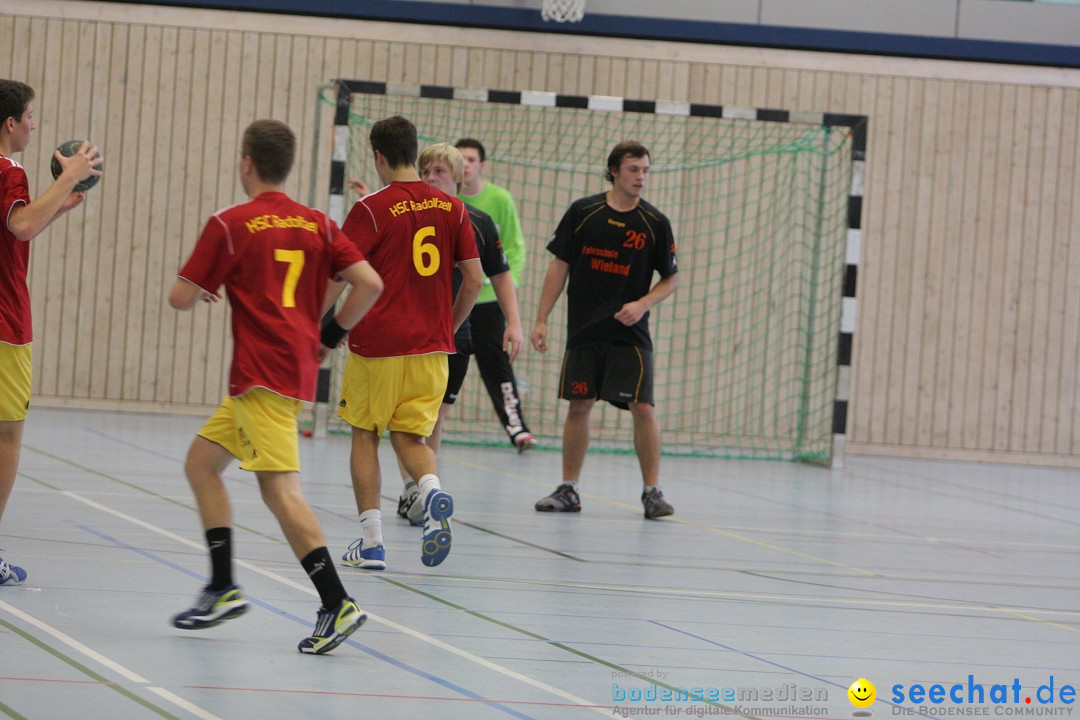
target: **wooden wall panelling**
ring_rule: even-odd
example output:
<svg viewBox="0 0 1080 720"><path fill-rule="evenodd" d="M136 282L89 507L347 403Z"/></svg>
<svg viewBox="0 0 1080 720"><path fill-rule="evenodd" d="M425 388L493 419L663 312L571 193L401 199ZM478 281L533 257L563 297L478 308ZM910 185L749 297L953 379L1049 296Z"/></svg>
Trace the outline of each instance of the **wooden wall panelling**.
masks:
<svg viewBox="0 0 1080 720"><path fill-rule="evenodd" d="M159 38L159 47L153 83L155 99L153 135L150 144L140 146L140 154L149 155L150 175L144 179L148 210L148 218L145 237L138 239L147 245L146 283L140 304L132 310L142 313L144 320L143 331L138 339L141 345L140 358L140 401L161 402L168 400L168 375L163 374L163 365L170 368L176 312L167 304L166 277L175 276L176 268L165 268L171 259L167 253L167 210L170 204L171 160L176 135L181 131L175 117L178 108L183 107L182 91L187 65L179 64L181 39L190 35L175 28L163 28Z"/></svg>
<svg viewBox="0 0 1080 720"><path fill-rule="evenodd" d="M287 101L277 86L285 75L279 67L291 56L291 46L275 41L271 34L244 35L242 63L224 86L212 87L205 100L205 119L193 120L209 140L206 155L200 155L193 168L203 176L197 187L202 190L199 202L202 209L191 239L196 238L211 214L224 207L247 200L239 181L238 172L243 130L254 120L265 117L283 117ZM232 349L230 322L231 312L226 302L209 306L209 312L201 315L207 320L205 338L198 334L195 341L206 349L205 363L200 385L201 401L205 403L218 403L228 388L226 380ZM228 107L225 122L219 123L215 120L222 107ZM249 65L248 57L258 57L258 68Z"/></svg>
<svg viewBox="0 0 1080 720"><path fill-rule="evenodd" d="M592 78L591 85L594 89L594 93L598 95L612 96L611 85L612 59L607 57L600 57L595 59L592 68Z"/></svg>
<svg viewBox="0 0 1080 720"><path fill-rule="evenodd" d="M157 291L156 283L149 280L154 268L151 253L155 241L152 236L153 200L154 190L158 182L158 161L155 154L159 137L156 110L161 83L163 39L164 29L158 26L148 26L145 37L145 52L141 66L138 113L136 134L133 139L137 151L130 156L135 179L131 234L129 249L131 256L130 273L127 277L128 302L125 344L125 397L141 401L150 400L153 394L151 369L143 364L152 366L157 349L146 338L155 331L154 324L147 315L148 294Z"/></svg>
<svg viewBox="0 0 1080 720"><path fill-rule="evenodd" d="M890 406L897 410L893 418L898 425L900 442L914 442L916 433L919 372L919 355L921 344L935 340L922 336L923 306L925 294L925 263L926 242L923 210L928 199L923 193L930 174L925 164L925 147L934 141L932 134L924 125L929 115L927 81L908 82L907 113L904 122L905 170L901 187L899 245L895 271L897 275L895 312L900 313L895 325L903 330L894 335L892 348L898 361L892 368L894 384L890 389Z"/></svg>
<svg viewBox="0 0 1080 720"><path fill-rule="evenodd" d="M917 158L918 166L912 174L914 185L911 191L913 201L911 239L913 254L908 272L911 278L911 302L908 309L904 392L908 407L903 416L904 423L901 437L912 443L920 441L929 435L930 386L926 376L932 375L934 358L941 339L939 324L940 305L934 299L940 292L940 262L935 263L929 241L932 218L938 207L935 184L935 159L941 140L938 130L940 114L940 82L932 80L920 83L924 93L921 115L910 119L918 133L918 140L909 154Z"/></svg>
<svg viewBox="0 0 1080 720"><path fill-rule="evenodd" d="M188 365L179 355L188 353L190 340L179 333L187 318L167 304L167 297L184 260L183 251L189 247L182 235L184 208L184 183L188 173L187 152L192 145L201 149L202 143L191 138L187 113L195 87L202 88L206 83L191 76L194 48L192 29L182 28L176 35L168 37L163 56L163 71L158 78L162 96L158 108L159 135L155 155L158 172L154 181L152 226L149 238L155 249L152 270L155 282L147 291L147 313L151 323L146 336L157 345L145 345L145 352L156 357L152 392L147 399L159 403L183 402L187 399L175 392L175 378L178 371ZM224 70L223 56L212 66Z"/></svg>
<svg viewBox="0 0 1080 720"><path fill-rule="evenodd" d="M192 78L192 92L187 114L188 138L187 174L185 178L184 194L189 220L185 225L182 242L186 261L211 213L238 200L239 193L233 190L235 179L222 184L223 194L218 194L217 155L224 152L223 137L235 135L237 125L247 118L262 114L267 102L263 84L273 73L267 66L269 61L259 34L246 32L233 37L241 51L236 71L240 79L237 94L227 98L223 91L230 81L231 68L226 68L226 83L201 82L210 72L208 57L201 50L208 45L207 37L197 34L191 36L192 64L188 69ZM227 302L214 304L196 303L195 307L181 314L181 320L186 327L186 336L188 363L182 374L184 397L191 403L212 403L207 387L212 369L217 380L213 327L220 317L229 315ZM213 125L206 121L211 115L214 119Z"/></svg>
<svg viewBox="0 0 1080 720"><path fill-rule="evenodd" d="M167 144L171 127L162 127L157 108L170 101L162 98L164 88L174 80L172 62L166 43L167 38L174 38L171 46L175 47L175 29L151 26L147 28L145 62L143 68L139 131L137 143L138 152L131 156L136 164L135 204L132 243L133 259L129 281L129 328L127 346L131 369L130 396L140 401L153 400L157 352L156 342L159 305L155 302L154 295L159 294L157 249L161 242L154 234L158 213L154 202L161 184L160 169L163 161L159 154L163 144Z"/></svg>
<svg viewBox="0 0 1080 720"><path fill-rule="evenodd" d="M420 65L421 47L418 43L401 43L396 45L402 49L402 67L400 71L400 77L402 81L415 84L421 82L422 73L426 71ZM430 78L425 80L430 83Z"/></svg>
<svg viewBox="0 0 1080 720"><path fill-rule="evenodd" d="M936 285L930 305L936 317L935 323L937 340L932 354L924 348L923 363L934 370L923 381L929 398L920 405L919 434L925 444L940 447L946 443L950 417L949 394L950 379L953 375L953 359L959 355L958 346L964 336L962 330L963 321L958 315L958 303L955 295L963 270L960 261L962 240L961 235L961 216L963 205L964 142L972 119L969 113L969 87L942 81L940 95L941 102L935 134L937 138L934 162L934 208L928 237L948 236L952 242L934 244L930 258L930 267L937 270Z"/></svg>
<svg viewBox="0 0 1080 720"><path fill-rule="evenodd" d="M62 302L65 329L62 333L62 342L65 348L58 376L58 392L65 395L85 396L89 379L88 362L81 362L93 342L92 304L96 291L108 289L97 286L97 279L90 270L96 265L97 241L100 230L100 207L85 202L68 214L69 230L64 244L66 248ZM71 138L89 138L95 142L102 124L94 119L102 114L103 96L95 92L98 86L97 62L79 62L70 80L75 84L67 91L73 95L74 105L71 119L73 126ZM77 42L74 49L81 57L98 59L95 25L80 22L77 26ZM51 172L46 178L51 180Z"/></svg>
<svg viewBox="0 0 1080 720"><path fill-rule="evenodd" d="M313 101L313 89L322 79L312 79L309 74L308 62L309 58L308 47L311 39L304 36L294 36L290 47L288 64L282 69L280 76L288 76L288 92L286 96L286 106L273 118L280 119L288 125L298 137L314 137L309 127ZM309 172L310 156L309 148L304 148L297 146L293 166L285 185L286 193L295 199L300 199L305 185L304 180Z"/></svg>
<svg viewBox="0 0 1080 720"><path fill-rule="evenodd" d="M110 375L119 359L111 344L112 322L115 305L124 305L124 298L118 295L126 283L118 281L116 267L121 230L128 235L127 224L117 214L124 163L124 111L128 72L127 53L128 27L120 24L102 24L100 30L103 37L98 41L107 50L107 58L99 72L107 83L99 95L106 109L103 121L95 131L93 140L101 147L106 164L103 177L88 200L100 214L99 236L93 240L97 246L97 265L93 272L98 287L103 289L94 296L93 338L88 348L90 379L86 397L100 400L109 397Z"/></svg>
<svg viewBox="0 0 1080 720"><path fill-rule="evenodd" d="M405 48L408 43L398 42L390 42L382 44L385 47L379 48L377 43L375 56L376 61L380 57L384 57L385 70L382 76L386 81L403 81L405 76ZM375 63L376 70L379 62Z"/></svg>
<svg viewBox="0 0 1080 720"><path fill-rule="evenodd" d="M1047 309L1046 293L1049 289L1049 230L1042 223L1043 193L1054 191L1047 184L1046 160L1047 130L1052 110L1047 88L1031 88L1028 168L1023 197L1024 207L1020 240L1021 270L1018 313L1018 334L1013 410L1013 448L1027 453L1037 450L1037 440L1045 430L1040 427L1041 401L1046 384L1045 367L1048 360Z"/></svg>
<svg viewBox="0 0 1080 720"><path fill-rule="evenodd" d="M988 398L992 408L989 418L989 449L1004 451L1012 449L1009 435L1011 424L1016 345L1017 315L1016 308L1019 285L1019 243L1013 241L1020 228L1023 215L1022 197L1025 178L1021 155L1024 149L1016 137L1027 130L1030 107L1019 107L1022 89L1012 86L1004 88L1001 111L1003 118L998 184L996 189L995 242L996 282L992 284L990 310L993 314L992 329L996 340L991 348L992 388Z"/></svg>
<svg viewBox="0 0 1080 720"><path fill-rule="evenodd" d="M996 391L999 378L1000 301L1004 279L1004 242L1008 211L1009 160L1006 140L1013 127L1012 103L1016 94L1003 85L988 95L986 109L988 122L984 129L986 133L981 161L987 172L987 196L991 201L984 212L986 221L979 230L981 250L987 260L984 273L976 279L976 322L978 343L974 346L972 359L978 369L971 381L968 401L977 411L971 419L976 435L974 449L993 449L996 407Z"/></svg>
<svg viewBox="0 0 1080 720"><path fill-rule="evenodd" d="M1062 130L1059 148L1061 163L1059 174L1060 180L1055 208L1055 235L1056 239L1055 268L1063 272L1062 291L1054 296L1055 306L1061 308L1058 322L1051 324L1051 332L1061 337L1062 355L1060 366L1060 383L1057 394L1051 400L1049 410L1058 419L1056 431L1052 440L1055 453L1080 454L1080 424L1077 417L1080 412L1080 383L1077 378L1080 367L1080 248L1072 240L1080 236L1080 199L1077 194L1080 183L1080 144L1076 130L1080 125L1080 90L1066 90L1063 104Z"/></svg>
<svg viewBox="0 0 1080 720"><path fill-rule="evenodd" d="M7 48L7 51L0 51L0 60L9 70L13 78L26 77L25 69L16 61L20 59L15 40L16 28L19 23L29 24L30 19L6 15L0 17L0 48Z"/></svg>
<svg viewBox="0 0 1080 720"><path fill-rule="evenodd" d="M1054 302L1054 297L1063 297L1065 268L1059 253L1061 228L1055 222L1055 207L1059 199L1059 187L1062 165L1062 123L1064 92L1061 88L1045 89L1045 138L1042 144L1042 181L1038 196L1037 223L1039 228L1040 266L1036 277L1034 319L1032 330L1032 362L1039 365L1032 373L1041 376L1034 390L1029 392L1026 423L1028 430L1024 447L1027 452L1057 452L1053 442L1057 434L1059 420L1056 415L1056 406L1060 391L1062 351L1062 337L1059 331L1063 304Z"/></svg>
<svg viewBox="0 0 1080 720"><path fill-rule="evenodd" d="M172 252L166 255L164 272L167 279L160 294L168 293L180 270L194 246L198 230L195 225L201 221L198 211L199 177L196 170L205 148L205 139L198 117L199 108L205 112L208 83L196 75L194 29L187 28L178 38L178 61L185 69L176 76L176 136L168 160L175 176L169 181L170 207L167 213L168 236L164 240L169 243ZM193 333L196 315L207 312L201 304L189 311L176 311L169 308L172 314L167 323L172 335L172 356L165 364L171 363L171 372L162 380L168 402L184 405L193 402L190 384L191 377L201 372L195 365L196 353L201 352ZM221 83L227 87L242 49L240 33L227 33L235 43L219 68ZM222 105L219 123L227 124L228 107Z"/></svg>
<svg viewBox="0 0 1080 720"><path fill-rule="evenodd" d="M50 303L50 296L58 295L58 285L62 282L63 260L62 246L66 239L68 219L61 217L36 238L31 244L30 287L33 314L35 358L33 364L34 391L46 395L56 395L58 360L46 363L44 359L58 352L58 330L59 308L54 298ZM27 169L32 197L36 197L48 187L48 155L69 116L70 107L61 92L60 62L42 63L39 75L29 82L35 89L34 113L37 125L37 147L30 146L21 160ZM46 28L44 39L45 57L60 58L66 44L64 34L68 26L62 21L50 20L45 22ZM28 68L33 77L34 69Z"/></svg>

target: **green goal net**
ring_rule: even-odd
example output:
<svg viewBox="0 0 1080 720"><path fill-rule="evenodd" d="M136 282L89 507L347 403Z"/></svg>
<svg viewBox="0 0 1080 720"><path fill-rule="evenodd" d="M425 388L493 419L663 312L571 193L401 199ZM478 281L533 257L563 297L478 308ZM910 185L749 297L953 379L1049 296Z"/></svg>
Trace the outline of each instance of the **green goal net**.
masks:
<svg viewBox="0 0 1080 720"><path fill-rule="evenodd" d="M400 113L417 124L422 146L466 136L481 139L487 150L485 178L508 189L515 198L526 241L527 259L518 293L525 337L530 333L550 255L544 248L566 208L577 198L607 190L602 172L610 149L623 139L636 139L650 150L652 170L645 197L670 218L678 247L680 284L676 293L654 309L649 320L655 347L655 398L665 453L726 457L826 460L830 457L847 229L847 205L852 173L851 134L846 127L673 113L601 110L476 99L354 92L348 97L346 177L379 187L367 135L373 122ZM565 293L550 317L549 351L545 356L528 347L514 364L521 391L523 417L543 446L559 447L566 404L556 396L565 338ZM474 364L443 431L448 442L507 443ZM593 448L632 450L632 417L601 402L593 412ZM336 400L343 360L337 359L331 385L331 404ZM344 211L357 198L346 190ZM332 417L331 428L345 429ZM327 91L322 100L336 102Z"/></svg>

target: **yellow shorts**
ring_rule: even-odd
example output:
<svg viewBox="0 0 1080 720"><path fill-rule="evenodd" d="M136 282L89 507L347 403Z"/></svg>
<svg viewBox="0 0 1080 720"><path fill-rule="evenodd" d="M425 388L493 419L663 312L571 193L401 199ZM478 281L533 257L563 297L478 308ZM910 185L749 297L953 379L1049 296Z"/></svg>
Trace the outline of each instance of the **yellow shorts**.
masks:
<svg viewBox="0 0 1080 720"><path fill-rule="evenodd" d="M223 447L241 462L241 469L256 472L300 472L297 419L302 407L302 401L282 396L262 388L253 388L243 395L236 397L226 397L220 406L199 431L198 435Z"/></svg>
<svg viewBox="0 0 1080 720"><path fill-rule="evenodd" d="M14 346L0 341L0 421L21 421L26 419L31 392L32 376L31 372L32 358L31 344Z"/></svg>
<svg viewBox="0 0 1080 720"><path fill-rule="evenodd" d="M387 358L364 358L349 352L344 374L338 414L345 422L356 428L373 431L380 435L386 430L409 433L427 437L432 434L447 385L448 373L447 355L443 353Z"/></svg>

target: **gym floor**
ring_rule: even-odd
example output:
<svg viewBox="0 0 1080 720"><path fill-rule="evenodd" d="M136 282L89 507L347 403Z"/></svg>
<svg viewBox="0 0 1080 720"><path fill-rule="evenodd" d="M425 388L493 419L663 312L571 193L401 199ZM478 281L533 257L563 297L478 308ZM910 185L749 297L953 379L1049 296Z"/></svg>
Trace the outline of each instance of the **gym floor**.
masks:
<svg viewBox="0 0 1080 720"><path fill-rule="evenodd" d="M443 487L456 497L453 552L444 564L431 570L420 563L420 532L395 516L399 482L389 443L383 442L384 522L388 568L384 573L339 568L347 588L369 614L369 622L330 655L302 656L295 646L312 629L318 598L260 499L254 477L232 466L227 474L235 509L236 578L255 607L243 617L204 631L176 631L169 618L192 603L209 570L205 543L182 468L185 452L202 418L32 408L26 427L20 472L0 533L5 558L29 570L26 585L0 588L0 716L31 719L180 718L574 718L653 715L812 718L961 714L1072 714L1065 686L1080 687L1080 483L1074 470L850 457L836 470L790 463L664 458L662 487L677 514L657 522L642 519L637 461L630 455L592 453L585 464L581 514L539 514L531 506L560 481L559 453L446 445L441 456ZM348 436L301 439L303 483L336 559L360 532L348 475ZM861 677L876 685L877 701L861 710L848 697L848 687ZM963 702L922 700L913 685L957 690ZM1007 702L991 701L993 685L1009 686ZM976 704L974 684L985 688L984 704Z"/></svg>

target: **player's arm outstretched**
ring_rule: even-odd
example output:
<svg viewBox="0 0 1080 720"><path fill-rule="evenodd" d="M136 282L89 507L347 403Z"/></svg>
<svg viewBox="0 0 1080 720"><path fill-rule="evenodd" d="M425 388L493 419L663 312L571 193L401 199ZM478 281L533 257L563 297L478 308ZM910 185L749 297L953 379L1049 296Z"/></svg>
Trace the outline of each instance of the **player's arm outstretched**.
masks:
<svg viewBox="0 0 1080 720"><path fill-rule="evenodd" d="M61 173L47 190L36 199L28 204L19 204L12 208L8 222L9 229L19 240L26 241L30 240L42 231L59 216L79 205L85 197L85 193L73 191L75 185L88 176L99 176L103 173L100 169L103 159L98 148L85 142L77 152L70 157L63 156L57 149L53 154L63 169Z"/></svg>
<svg viewBox="0 0 1080 720"><path fill-rule="evenodd" d="M565 288L569 272L569 263L554 257L550 263L544 281L536 320L531 335L531 341L534 348L544 354L547 350L547 338L548 334L547 319L557 300Z"/></svg>

